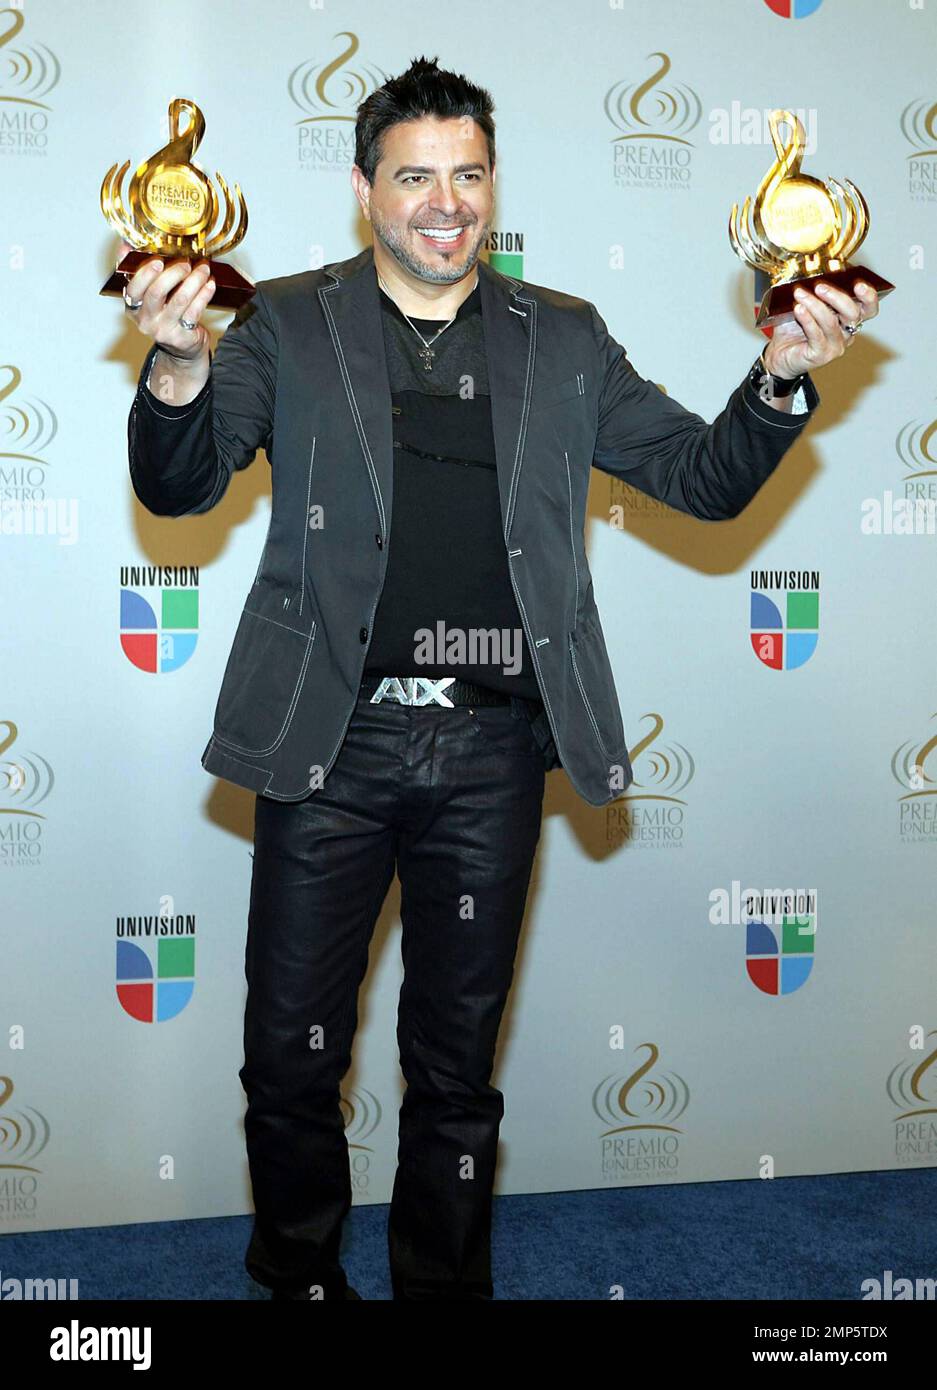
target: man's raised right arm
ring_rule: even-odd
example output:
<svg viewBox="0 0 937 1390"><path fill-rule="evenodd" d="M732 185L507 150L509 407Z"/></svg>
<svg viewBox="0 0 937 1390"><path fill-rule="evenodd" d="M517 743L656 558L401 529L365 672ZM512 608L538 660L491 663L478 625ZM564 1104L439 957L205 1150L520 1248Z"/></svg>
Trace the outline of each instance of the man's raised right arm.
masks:
<svg viewBox="0 0 937 1390"><path fill-rule="evenodd" d="M237 312L211 357L209 334L199 320L215 289L204 263L192 269L188 262L174 262L164 268L160 260L150 260L128 282L127 296L141 307L129 311L140 331L152 338L151 346L143 365L128 421L128 450L131 479L136 497L154 514L178 517L207 511L222 499L234 470L248 466L260 446L269 449L272 434L276 375L276 332L261 290ZM196 325L187 329L180 320Z"/></svg>

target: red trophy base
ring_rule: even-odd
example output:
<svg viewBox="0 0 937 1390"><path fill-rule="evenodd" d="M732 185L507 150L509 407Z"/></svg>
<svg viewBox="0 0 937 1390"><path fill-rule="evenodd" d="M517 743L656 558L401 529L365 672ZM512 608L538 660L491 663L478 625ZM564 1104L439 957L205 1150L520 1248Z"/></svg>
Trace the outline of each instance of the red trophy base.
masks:
<svg viewBox="0 0 937 1390"><path fill-rule="evenodd" d="M756 328L772 328L782 323L795 321L794 308L794 290L799 287L810 291L816 284L825 283L844 290L852 295L857 283L861 281L869 285L883 297L895 289L894 285L866 268L849 265L837 271L787 282L770 288L764 296L756 320Z"/></svg>
<svg viewBox="0 0 937 1390"><path fill-rule="evenodd" d="M215 281L215 290L208 304L208 308L238 308L253 296L256 291L255 285L238 272L230 263L208 260L211 276ZM102 287L100 294L122 295L125 286L142 264L157 257L155 252L133 250L126 255ZM193 265L205 262L205 258L193 257ZM174 257L162 257L165 264L169 264Z"/></svg>

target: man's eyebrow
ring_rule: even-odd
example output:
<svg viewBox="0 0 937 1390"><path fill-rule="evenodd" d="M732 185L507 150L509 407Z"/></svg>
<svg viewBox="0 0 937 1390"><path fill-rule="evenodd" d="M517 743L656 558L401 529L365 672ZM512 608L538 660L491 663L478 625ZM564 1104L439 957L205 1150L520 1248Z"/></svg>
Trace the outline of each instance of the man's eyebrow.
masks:
<svg viewBox="0 0 937 1390"><path fill-rule="evenodd" d="M437 171L431 166L422 166L411 165L407 166L401 166L394 172L393 178L398 177L402 174L416 173L423 174L432 174ZM479 170L487 173L485 165L480 162L462 164L455 166L453 172L458 173Z"/></svg>

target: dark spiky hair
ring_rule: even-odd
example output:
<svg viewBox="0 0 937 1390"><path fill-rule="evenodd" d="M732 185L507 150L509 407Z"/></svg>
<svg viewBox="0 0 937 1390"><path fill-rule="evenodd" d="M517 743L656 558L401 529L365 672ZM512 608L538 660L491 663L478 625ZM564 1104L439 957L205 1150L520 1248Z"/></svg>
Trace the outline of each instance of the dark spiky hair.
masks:
<svg viewBox="0 0 937 1390"><path fill-rule="evenodd" d="M429 115L445 119L469 116L475 120L486 136L490 169L495 165L495 130L493 118L494 104L489 92L469 81L465 76L439 68L437 58L420 57L412 61L408 70L372 92L357 108L355 162L373 186L376 168L383 154L383 133L393 125Z"/></svg>

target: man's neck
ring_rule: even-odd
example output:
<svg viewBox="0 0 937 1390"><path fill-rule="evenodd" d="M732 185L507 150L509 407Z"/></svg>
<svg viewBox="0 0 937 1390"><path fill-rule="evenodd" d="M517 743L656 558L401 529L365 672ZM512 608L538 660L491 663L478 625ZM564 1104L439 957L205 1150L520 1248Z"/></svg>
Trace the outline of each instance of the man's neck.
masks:
<svg viewBox="0 0 937 1390"><path fill-rule="evenodd" d="M379 279L386 291L406 315L422 319L446 321L453 318L462 304L475 287L478 277L477 266L472 268L460 281L448 284L420 280L404 272L395 259L375 253L375 266Z"/></svg>

